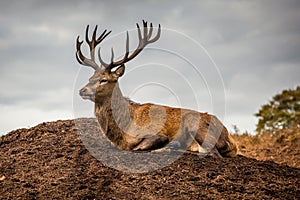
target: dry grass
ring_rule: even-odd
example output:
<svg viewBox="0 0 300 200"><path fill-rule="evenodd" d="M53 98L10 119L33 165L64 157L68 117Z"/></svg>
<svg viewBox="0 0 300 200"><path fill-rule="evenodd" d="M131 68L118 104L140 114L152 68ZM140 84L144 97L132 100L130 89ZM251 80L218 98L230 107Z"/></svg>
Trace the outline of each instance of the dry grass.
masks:
<svg viewBox="0 0 300 200"><path fill-rule="evenodd" d="M290 129L286 129L270 132L265 132L258 135L252 136L246 133L239 135L237 134L233 135L234 139L235 139L239 146L239 154L260 160L271 160L275 162L281 164L285 164L294 167L300 168L300 128L294 128Z"/></svg>

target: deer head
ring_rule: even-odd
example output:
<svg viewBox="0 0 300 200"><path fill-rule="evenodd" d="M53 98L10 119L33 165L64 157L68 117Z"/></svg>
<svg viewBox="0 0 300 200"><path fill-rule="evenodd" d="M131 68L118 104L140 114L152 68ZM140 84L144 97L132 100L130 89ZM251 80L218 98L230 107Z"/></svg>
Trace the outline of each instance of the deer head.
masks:
<svg viewBox="0 0 300 200"><path fill-rule="evenodd" d="M93 32L91 41L88 36L89 26L87 26L86 31L86 35L85 39L87 44L89 45L90 53L90 59L84 56L81 51L81 46L83 42L79 40L79 36L77 37L76 48L77 48L76 55L77 60L81 65L92 67L95 71L91 78L89 79L89 83L83 87L80 91L80 96L84 99L95 101L96 89L98 97L106 96L111 94L117 82L119 77L123 76L125 69L125 63L136 57L144 48L148 44L152 43L158 40L160 36L161 29L159 24L157 35L151 39L153 31L153 26L151 22L149 28L147 24L143 19L143 37L141 31L141 30L138 24L136 24L138 32L138 36L139 42L137 47L129 56L129 35L127 30L126 39L126 51L124 57L120 60L114 62L114 52L112 47L111 52L111 56L110 63L106 63L101 57L100 48L98 50L98 58L101 65L98 65L95 60L95 47L103 41L111 32L106 30L96 39L97 25ZM119 67L117 69L113 71L115 67Z"/></svg>

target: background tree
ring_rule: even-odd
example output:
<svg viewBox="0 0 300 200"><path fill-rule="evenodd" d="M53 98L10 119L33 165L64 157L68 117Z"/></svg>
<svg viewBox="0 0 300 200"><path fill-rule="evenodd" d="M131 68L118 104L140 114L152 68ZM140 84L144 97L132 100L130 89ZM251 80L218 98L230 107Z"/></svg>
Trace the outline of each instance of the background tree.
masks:
<svg viewBox="0 0 300 200"><path fill-rule="evenodd" d="M275 95L269 103L262 106L258 113L255 114L259 119L256 130L259 133L265 130L274 130L286 128L289 128L293 126L300 126L300 85L294 90L284 90L279 94Z"/></svg>

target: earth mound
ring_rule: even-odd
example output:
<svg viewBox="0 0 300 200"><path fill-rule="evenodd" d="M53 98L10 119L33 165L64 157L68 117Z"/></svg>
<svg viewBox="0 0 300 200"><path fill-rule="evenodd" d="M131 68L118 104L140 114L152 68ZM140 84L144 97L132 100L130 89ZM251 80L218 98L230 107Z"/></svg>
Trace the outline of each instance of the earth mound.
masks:
<svg viewBox="0 0 300 200"><path fill-rule="evenodd" d="M97 126L94 119L77 119L76 126L73 120L69 120L43 123L30 129L17 129L0 138L0 199L300 199L300 189L299 146L285 147L281 155L277 155L278 151L274 151L273 159L260 152L260 147L255 152L255 144L259 144L258 140L245 135L234 137L241 146L240 153L236 158L218 158L207 156L203 158L191 153L185 153L181 155L173 162L161 169L145 173L130 173L108 167L94 157L83 144L84 137L80 136L78 122L83 126ZM287 144L293 145L300 140L288 139L283 134L282 141L274 139L279 144ZM111 148L108 143L103 143L103 153L107 158L118 159L118 155L109 154L104 150ZM280 160L276 158L291 153L290 148L294 149L290 159ZM158 154L162 159L170 157L165 151ZM151 165L152 161L146 159L144 163ZM272 154L271 144L267 153ZM275 149L280 147L272 145Z"/></svg>

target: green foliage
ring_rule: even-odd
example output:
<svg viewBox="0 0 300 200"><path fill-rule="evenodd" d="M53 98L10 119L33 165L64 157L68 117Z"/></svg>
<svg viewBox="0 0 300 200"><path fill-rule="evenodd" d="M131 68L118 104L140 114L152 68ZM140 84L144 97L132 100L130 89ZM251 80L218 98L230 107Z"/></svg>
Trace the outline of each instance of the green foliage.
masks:
<svg viewBox="0 0 300 200"><path fill-rule="evenodd" d="M259 133L263 131L267 130L271 131L286 128L290 128L293 126L300 126L300 85L294 90L286 90L282 91L282 93L275 95L269 103L262 106L258 113L254 115L259 118L256 130Z"/></svg>

